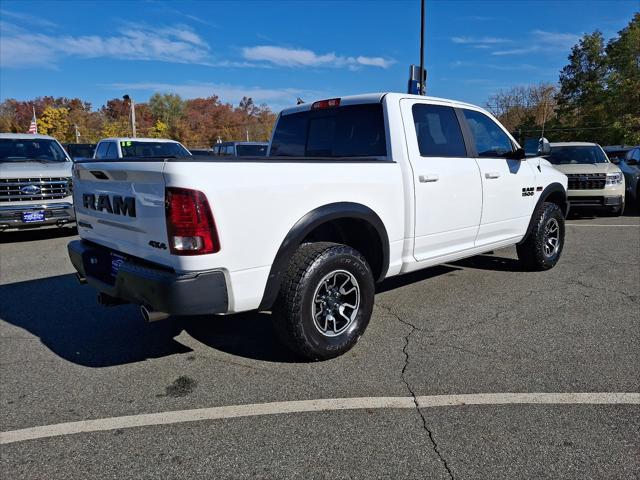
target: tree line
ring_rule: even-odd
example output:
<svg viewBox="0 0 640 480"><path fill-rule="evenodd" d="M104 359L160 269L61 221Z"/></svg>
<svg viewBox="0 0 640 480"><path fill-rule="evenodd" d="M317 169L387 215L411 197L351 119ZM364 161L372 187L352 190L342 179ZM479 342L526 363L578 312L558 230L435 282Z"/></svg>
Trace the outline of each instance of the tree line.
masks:
<svg viewBox="0 0 640 480"><path fill-rule="evenodd" d="M604 145L617 144L640 145L640 13L636 13L627 26L607 43L600 31L584 35L572 49L567 64L560 72L558 85L543 83L536 85L520 86L498 92L490 97L486 106L511 131L521 139L543 135L553 141L593 141ZM189 146L210 146L219 140L268 140L275 120L275 114L265 105L256 106L251 98L243 97L237 107L223 102L216 96L186 100L175 94L157 92L145 103L136 104L136 123L139 136L176 139ZM91 104L78 98L39 97L31 101L5 100L0 103L0 132L27 132L35 108L39 132L51 135L64 142L75 142L78 134L80 143L93 143L101 138L131 135L128 101L114 98L95 111Z"/></svg>
<svg viewBox="0 0 640 480"><path fill-rule="evenodd" d="M275 118L274 113L265 105L256 105L251 97L243 97L237 106L223 102L215 95L206 98L184 99L177 94L155 93L147 103L135 103L137 136L177 139L189 147L209 147L218 141L241 140L264 141L269 139ZM0 103L0 131L25 133L28 129L35 109L39 133L53 136L62 142L70 142L93 143L105 137L127 137L132 135L129 101L117 98L109 100L97 110L92 109L92 105L78 98L52 97L46 96L27 101L7 99Z"/></svg>
<svg viewBox="0 0 640 480"><path fill-rule="evenodd" d="M552 141L588 141L608 145L628 144L635 145L640 144L640 13L636 13L627 26L612 39L606 42L601 32L597 31L584 35L572 49L567 64L560 72L558 85L543 83L537 85L523 86L501 91L490 97L486 106L508 129L521 137L536 137L542 134Z"/></svg>

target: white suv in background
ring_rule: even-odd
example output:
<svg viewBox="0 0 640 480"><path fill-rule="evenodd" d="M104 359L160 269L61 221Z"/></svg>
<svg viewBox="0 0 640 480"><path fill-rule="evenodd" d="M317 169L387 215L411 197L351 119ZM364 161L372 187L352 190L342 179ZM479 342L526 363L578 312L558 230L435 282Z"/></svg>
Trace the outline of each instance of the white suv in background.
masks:
<svg viewBox="0 0 640 480"><path fill-rule="evenodd" d="M72 194L72 161L57 140L51 136L28 134L0 133L0 231L56 225L60 227L67 224L75 222Z"/></svg>
<svg viewBox="0 0 640 480"><path fill-rule="evenodd" d="M148 157L152 158L157 157L165 157L163 158L176 157L191 156L191 153L181 144L175 140L155 138L140 138L120 137L118 138L107 138L100 141L97 145L94 154L94 159L120 159L132 157L140 158Z"/></svg>
<svg viewBox="0 0 640 480"><path fill-rule="evenodd" d="M625 203L625 179L619 167L611 163L599 144L582 142L565 142L563 143L551 143L551 153L545 157L555 168L568 176L568 198L571 208L582 207L593 207L605 209L609 214L618 216L623 214Z"/></svg>

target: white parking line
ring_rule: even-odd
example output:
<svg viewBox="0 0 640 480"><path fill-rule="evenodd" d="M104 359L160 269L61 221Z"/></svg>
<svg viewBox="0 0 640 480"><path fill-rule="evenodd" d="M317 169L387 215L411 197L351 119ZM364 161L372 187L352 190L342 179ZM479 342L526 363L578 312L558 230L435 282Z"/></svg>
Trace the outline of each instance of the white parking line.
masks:
<svg viewBox="0 0 640 480"><path fill-rule="evenodd" d="M401 408L406 409L415 408L414 397L360 397L356 398L322 399L227 406L115 417L80 421L33 427L0 433L0 444L7 444L29 440L91 432L209 420L292 413L344 410ZM640 393L487 393L481 394L419 396L415 398L420 408L473 405L536 404L640 404Z"/></svg>
<svg viewBox="0 0 640 480"><path fill-rule="evenodd" d="M624 224L580 224L565 222L565 225L569 226L584 227L628 227L639 228L640 224L636 225Z"/></svg>

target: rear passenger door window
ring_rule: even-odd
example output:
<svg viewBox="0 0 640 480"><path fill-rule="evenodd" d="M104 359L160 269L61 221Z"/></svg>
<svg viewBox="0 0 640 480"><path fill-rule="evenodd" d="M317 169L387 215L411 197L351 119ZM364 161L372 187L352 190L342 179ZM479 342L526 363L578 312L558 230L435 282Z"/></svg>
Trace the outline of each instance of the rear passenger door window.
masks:
<svg viewBox="0 0 640 480"><path fill-rule="evenodd" d="M413 104L412 111L420 155L424 157L466 157L467 153L462 132L454 108L445 106L424 104Z"/></svg>
<svg viewBox="0 0 640 480"><path fill-rule="evenodd" d="M502 158L508 153L513 151L513 146L507 134L493 120L483 113L471 110L464 109L463 111L473 137L477 154L478 157L497 158Z"/></svg>

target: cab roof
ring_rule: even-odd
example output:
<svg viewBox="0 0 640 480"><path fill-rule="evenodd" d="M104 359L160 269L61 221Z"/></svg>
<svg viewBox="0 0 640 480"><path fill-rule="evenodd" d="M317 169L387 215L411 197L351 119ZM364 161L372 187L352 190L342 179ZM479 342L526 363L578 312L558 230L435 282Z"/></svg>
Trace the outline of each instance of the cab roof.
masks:
<svg viewBox="0 0 640 480"><path fill-rule="evenodd" d="M555 142L550 144L551 147L560 147L579 146L598 146L598 144L590 142Z"/></svg>
<svg viewBox="0 0 640 480"><path fill-rule="evenodd" d="M118 142L125 141L146 142L167 143L181 143L176 140L159 138L129 137L110 137L108 138L104 138L99 141L114 141Z"/></svg>
<svg viewBox="0 0 640 480"><path fill-rule="evenodd" d="M379 92L372 93L338 97L327 97L326 99L336 98L340 98L340 106L373 103L380 103L385 97L390 96L397 97L397 99L405 98L410 99L431 101L439 103L445 103L453 106L479 108L478 106L467 103L454 100L437 97L416 95L396 92ZM281 114L284 115L310 110L314 102L325 99L318 99L312 101L306 102L302 104L282 110Z"/></svg>
<svg viewBox="0 0 640 480"><path fill-rule="evenodd" d="M0 133L0 138L5 139L22 139L26 140L39 139L56 140L54 137L46 135L39 134L19 133Z"/></svg>

